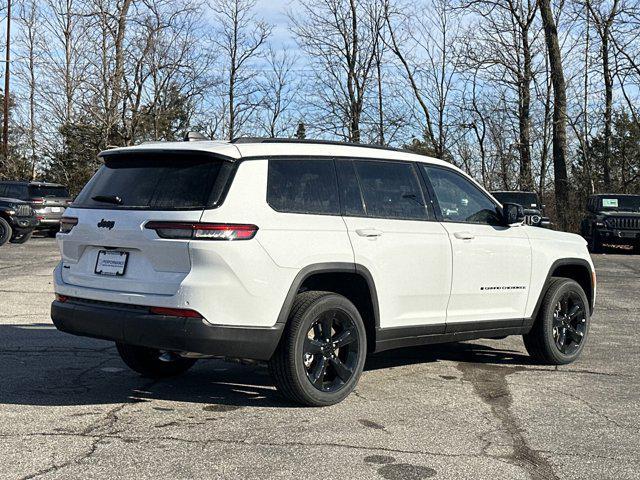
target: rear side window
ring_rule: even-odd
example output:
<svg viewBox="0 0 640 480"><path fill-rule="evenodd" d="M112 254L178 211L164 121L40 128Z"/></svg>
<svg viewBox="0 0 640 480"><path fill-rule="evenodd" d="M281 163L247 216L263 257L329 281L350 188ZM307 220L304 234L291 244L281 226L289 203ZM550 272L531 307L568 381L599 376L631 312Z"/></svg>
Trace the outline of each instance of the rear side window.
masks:
<svg viewBox="0 0 640 480"><path fill-rule="evenodd" d="M364 202L359 185L357 176L352 161L348 160L336 160L336 165L339 181L340 200L342 206L343 214L349 216L366 216Z"/></svg>
<svg viewBox="0 0 640 480"><path fill-rule="evenodd" d="M429 214L417 174L412 164L397 162L375 161L354 161L355 166L364 198L367 216L394 219L417 220L429 220Z"/></svg>
<svg viewBox="0 0 640 480"><path fill-rule="evenodd" d="M7 184L3 196L10 198L24 200L28 200L27 189L26 185L14 184Z"/></svg>
<svg viewBox="0 0 640 480"><path fill-rule="evenodd" d="M29 185L29 193L30 197L52 197L67 198L69 197L69 193L66 187L58 186L43 186Z"/></svg>
<svg viewBox="0 0 640 480"><path fill-rule="evenodd" d="M80 193L74 203L75 207L96 208L115 208L167 210L192 209L199 209L214 205L222 190L221 184L225 183L229 167L229 163L206 155L193 155L166 153L153 154L119 155L106 158L104 164ZM116 196L121 202L116 201Z"/></svg>
<svg viewBox="0 0 640 480"><path fill-rule="evenodd" d="M275 211L293 213L320 214L338 215L340 210L336 175L333 160L329 159L319 159L301 160L294 159L290 160L269 160L267 194L267 202Z"/></svg>

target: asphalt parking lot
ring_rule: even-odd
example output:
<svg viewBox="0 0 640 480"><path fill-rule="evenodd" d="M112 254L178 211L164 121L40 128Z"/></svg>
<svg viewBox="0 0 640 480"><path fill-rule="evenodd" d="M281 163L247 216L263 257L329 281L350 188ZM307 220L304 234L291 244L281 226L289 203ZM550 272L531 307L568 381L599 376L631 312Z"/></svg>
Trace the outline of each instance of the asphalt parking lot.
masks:
<svg viewBox="0 0 640 480"><path fill-rule="evenodd" d="M287 403L272 387L266 368L203 360L182 378L154 383L127 370L111 343L70 336L56 331L48 317L52 293L51 272L58 258L54 239L36 238L24 245L10 245L0 248L0 479L55 478L141 478L269 479L280 478L331 479L633 479L640 478L640 343L637 324L640 307L640 255L600 255L595 258L599 281L599 294L589 342L580 362L557 369L531 364L519 337L394 351L371 357L355 394L341 404L325 409L300 408Z"/></svg>

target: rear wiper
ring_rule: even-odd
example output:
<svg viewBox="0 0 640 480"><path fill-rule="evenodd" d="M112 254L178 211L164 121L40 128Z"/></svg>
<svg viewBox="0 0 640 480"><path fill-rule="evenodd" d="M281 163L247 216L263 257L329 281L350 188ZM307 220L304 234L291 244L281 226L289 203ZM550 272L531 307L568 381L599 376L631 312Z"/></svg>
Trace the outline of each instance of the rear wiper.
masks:
<svg viewBox="0 0 640 480"><path fill-rule="evenodd" d="M121 205L122 201L121 197L113 195L97 195L90 198L95 201L105 203L109 203L117 205Z"/></svg>

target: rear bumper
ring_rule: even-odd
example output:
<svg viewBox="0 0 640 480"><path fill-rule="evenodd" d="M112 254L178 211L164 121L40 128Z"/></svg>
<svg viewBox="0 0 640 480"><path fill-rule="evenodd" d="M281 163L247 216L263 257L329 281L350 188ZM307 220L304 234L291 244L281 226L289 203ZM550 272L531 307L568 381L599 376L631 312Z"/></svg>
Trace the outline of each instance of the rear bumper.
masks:
<svg viewBox="0 0 640 480"><path fill-rule="evenodd" d="M60 223L61 217L47 217L45 213L45 215L38 215L39 219L39 223L37 227L39 229L48 229L52 228L59 227Z"/></svg>
<svg viewBox="0 0 640 480"><path fill-rule="evenodd" d="M282 334L284 324L277 324L272 327L244 327L212 325L201 319L175 317L151 314L146 307L119 305L110 306L79 303L71 301L65 302L53 301L51 308L51 317L56 327L61 331L76 335L102 339L179 352L194 352L206 355L263 360L269 360L276 348Z"/></svg>

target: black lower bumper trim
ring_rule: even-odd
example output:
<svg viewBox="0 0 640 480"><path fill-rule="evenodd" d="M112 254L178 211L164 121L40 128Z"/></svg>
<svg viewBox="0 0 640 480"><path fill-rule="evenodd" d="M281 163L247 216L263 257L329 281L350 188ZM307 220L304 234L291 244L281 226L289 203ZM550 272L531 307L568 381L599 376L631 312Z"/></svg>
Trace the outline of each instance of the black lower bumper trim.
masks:
<svg viewBox="0 0 640 480"><path fill-rule="evenodd" d="M175 317L151 314L140 309L113 308L75 303L54 301L51 307L51 317L56 327L61 331L77 335L179 352L192 352L208 355L261 360L269 360L276 348L281 337L284 325L279 323L271 327L212 326L200 319Z"/></svg>

